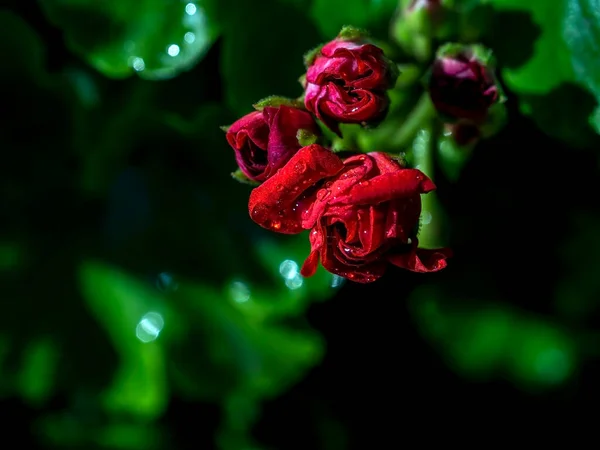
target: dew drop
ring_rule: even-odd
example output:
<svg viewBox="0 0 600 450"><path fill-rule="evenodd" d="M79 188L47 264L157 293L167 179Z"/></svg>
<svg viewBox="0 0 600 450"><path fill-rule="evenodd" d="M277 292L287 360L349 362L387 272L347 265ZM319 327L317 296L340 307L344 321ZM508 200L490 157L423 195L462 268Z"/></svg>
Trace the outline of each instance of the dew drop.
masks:
<svg viewBox="0 0 600 450"><path fill-rule="evenodd" d="M295 165L294 167L294 171L299 174L300 174L304 173L307 169L306 163L302 161L298 161Z"/></svg>
<svg viewBox="0 0 600 450"><path fill-rule="evenodd" d="M358 184L363 186L367 186L371 183L368 181L362 181Z"/></svg>
<svg viewBox="0 0 600 450"><path fill-rule="evenodd" d="M279 230L281 227L281 222L275 221L273 223L272 221L271 227L275 230Z"/></svg>
<svg viewBox="0 0 600 450"><path fill-rule="evenodd" d="M280 192L284 190L284 186L280 184L279 184L277 185L276 186L276 190Z"/></svg>
<svg viewBox="0 0 600 450"><path fill-rule="evenodd" d="M278 213L279 216L281 217L285 216L286 212L285 210L280 210Z"/></svg>
<svg viewBox="0 0 600 450"><path fill-rule="evenodd" d="M322 189L318 191L317 196L316 196L318 200L323 201L327 198L330 194L331 193L329 189Z"/></svg>

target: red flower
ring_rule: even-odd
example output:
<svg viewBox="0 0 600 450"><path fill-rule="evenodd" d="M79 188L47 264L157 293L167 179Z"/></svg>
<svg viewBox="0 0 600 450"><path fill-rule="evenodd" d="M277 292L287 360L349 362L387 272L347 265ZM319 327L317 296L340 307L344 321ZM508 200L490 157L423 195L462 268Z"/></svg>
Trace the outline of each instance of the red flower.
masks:
<svg viewBox="0 0 600 450"><path fill-rule="evenodd" d="M438 56L433 64L429 84L429 90L431 99L438 112L451 120L466 119L479 123L484 121L491 106L499 100L500 96L499 90L492 68L477 57L474 52L465 47L462 51L444 56Z"/></svg>
<svg viewBox="0 0 600 450"><path fill-rule="evenodd" d="M371 44L338 38L323 46L307 70L305 92L305 106L312 112L330 129L339 134L339 123L375 124L383 119L388 110L389 100L385 92L394 86L398 73L395 64L387 59L380 48Z"/></svg>
<svg viewBox="0 0 600 450"><path fill-rule="evenodd" d="M430 250L419 249L416 235L421 209L420 195L435 189L434 183L419 170L403 168L386 154L377 152L349 157L343 161L330 151L317 144L302 148L277 174L251 192L249 206L250 215L262 227L284 233L298 233L304 229L310 229L311 252L301 270L302 275L310 276L315 273L319 260L328 271L358 282L371 282L382 276L388 263L417 272L432 272L446 267L446 258L451 255L448 249Z"/></svg>
<svg viewBox="0 0 600 450"><path fill-rule="evenodd" d="M311 114L303 110L287 106L266 107L261 111L252 112L243 117L230 126L226 134L226 138L229 144L234 150L237 163L240 169L249 179L260 182L265 181L284 165L301 146L298 141L297 136L298 129L304 129L316 135L319 134L319 129Z"/></svg>

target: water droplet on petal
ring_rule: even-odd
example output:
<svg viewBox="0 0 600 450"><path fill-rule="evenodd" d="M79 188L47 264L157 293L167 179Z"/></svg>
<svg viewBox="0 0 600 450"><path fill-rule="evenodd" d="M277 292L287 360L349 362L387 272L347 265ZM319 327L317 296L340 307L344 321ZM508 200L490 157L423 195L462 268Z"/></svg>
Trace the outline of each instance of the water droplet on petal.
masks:
<svg viewBox="0 0 600 450"><path fill-rule="evenodd" d="M273 223L272 221L271 227L275 230L279 230L281 227L281 222L275 221Z"/></svg>
<svg viewBox="0 0 600 450"><path fill-rule="evenodd" d="M327 198L330 194L331 193L329 189L322 189L318 191L317 196L316 196L318 200L323 201Z"/></svg>
<svg viewBox="0 0 600 450"><path fill-rule="evenodd" d="M304 173L307 169L307 167L306 163L302 161L298 161L295 165L294 167L294 171L299 174L300 174Z"/></svg>
<svg viewBox="0 0 600 450"><path fill-rule="evenodd" d="M277 185L276 186L276 190L280 192L284 190L284 186L280 184L279 184Z"/></svg>

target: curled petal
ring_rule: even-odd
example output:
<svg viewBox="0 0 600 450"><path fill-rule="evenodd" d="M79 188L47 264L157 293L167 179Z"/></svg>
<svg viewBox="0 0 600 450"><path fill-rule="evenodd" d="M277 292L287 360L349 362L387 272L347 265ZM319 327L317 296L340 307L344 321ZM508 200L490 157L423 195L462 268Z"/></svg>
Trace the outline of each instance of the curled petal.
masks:
<svg viewBox="0 0 600 450"><path fill-rule="evenodd" d="M413 243L410 251L406 253L396 254L392 254L388 256L389 262L399 267L415 272L422 273L435 272L447 267L447 259L452 256L451 250L447 248L435 249L418 249L418 240L414 238Z"/></svg>
<svg viewBox="0 0 600 450"><path fill-rule="evenodd" d="M339 172L343 166L342 161L331 151L317 144L301 148L280 170L251 192L248 206L250 217L261 226L270 230L286 234L294 234L302 231L301 214L301 209L300 205L315 183L324 178L332 176Z"/></svg>
<svg viewBox="0 0 600 450"><path fill-rule="evenodd" d="M376 204L393 199L408 198L429 192L435 189L435 185L427 176L417 169L403 169L396 172L383 174L373 178L373 179L360 182L353 186L350 190L347 195L338 195L334 200L330 201L330 205L341 204Z"/></svg>

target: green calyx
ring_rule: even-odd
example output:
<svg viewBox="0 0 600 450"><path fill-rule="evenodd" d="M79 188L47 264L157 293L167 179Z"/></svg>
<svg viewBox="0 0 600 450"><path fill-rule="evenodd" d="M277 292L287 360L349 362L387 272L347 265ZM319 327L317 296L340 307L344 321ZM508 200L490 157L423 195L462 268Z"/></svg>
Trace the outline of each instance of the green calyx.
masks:
<svg viewBox="0 0 600 450"><path fill-rule="evenodd" d="M243 184L245 184L250 185L255 187L259 185L260 183L250 179L238 168L236 171L231 173L232 178Z"/></svg>
<svg viewBox="0 0 600 450"><path fill-rule="evenodd" d="M318 136L308 130L304 129L299 129L297 132L296 136L299 144L303 147L304 147L317 143L318 139Z"/></svg>
<svg viewBox="0 0 600 450"><path fill-rule="evenodd" d="M303 58L305 67L308 68L312 65L317 57L320 53L324 45L320 43L320 45L310 50L304 54Z"/></svg>
<svg viewBox="0 0 600 450"><path fill-rule="evenodd" d="M458 58L460 57L475 61L491 70L495 69L496 63L492 50L480 44L469 44L469 45L457 43L446 43L438 48L436 54L436 58L440 59L445 58Z"/></svg>
<svg viewBox="0 0 600 450"><path fill-rule="evenodd" d="M284 97L278 96L273 95L265 98L259 101L253 105L254 109L258 111L262 111L266 107L275 107L286 106L295 108L304 109L304 104L296 99L292 99Z"/></svg>
<svg viewBox="0 0 600 450"><path fill-rule="evenodd" d="M343 26L337 37L338 39L346 41L360 41L364 40L369 39L370 35L366 30L350 26Z"/></svg>

